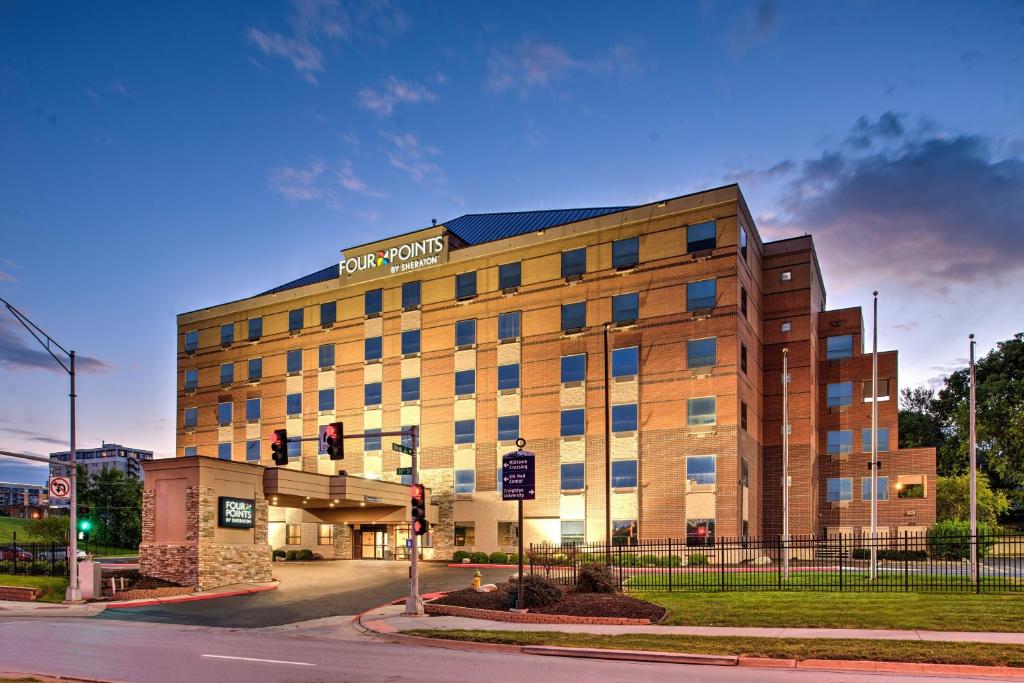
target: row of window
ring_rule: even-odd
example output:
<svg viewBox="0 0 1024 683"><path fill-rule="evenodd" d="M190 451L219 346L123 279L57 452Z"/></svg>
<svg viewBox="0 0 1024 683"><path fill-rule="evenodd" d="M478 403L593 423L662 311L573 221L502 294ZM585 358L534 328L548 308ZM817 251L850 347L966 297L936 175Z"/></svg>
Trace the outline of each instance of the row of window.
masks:
<svg viewBox="0 0 1024 683"><path fill-rule="evenodd" d="M714 544L715 519L693 519L686 522L687 546L710 546ZM617 546L633 546L638 544L638 521L634 519L612 519L612 545ZM560 544L583 544L585 539L585 520L560 520ZM475 521L454 521L454 545L458 547L475 546ZM513 522L497 522L499 543L504 539L506 545L511 545L518 541L518 525Z"/></svg>
<svg viewBox="0 0 1024 683"><path fill-rule="evenodd" d="M853 405L853 381L846 382L828 383L826 391L827 407L839 407ZM878 379L878 401L889 399L889 383L887 379ZM869 379L862 382L862 395L865 401L870 401L872 397L872 383Z"/></svg>
<svg viewBox="0 0 1024 683"><path fill-rule="evenodd" d="M853 452L853 444L854 434L853 430L837 430L827 432L827 450L830 455L847 454ZM889 450L889 428L880 428L877 430L878 436L878 452L885 452ZM863 428L861 432L861 452L871 452L871 428Z"/></svg>
<svg viewBox="0 0 1024 683"><path fill-rule="evenodd" d="M697 484L716 484L716 478L715 455L701 455L699 456L687 456L686 461L685 478ZM637 461L633 459L612 461L611 479L613 488L633 488L637 486ZM560 464L560 490L565 491L579 491L585 489L585 464L581 462Z"/></svg>
<svg viewBox="0 0 1024 683"><path fill-rule="evenodd" d="M828 478L827 483L827 502L838 502L851 501L853 497L853 478ZM897 498L903 499L924 498L924 486L920 483L912 484L897 484ZM876 492L876 499L882 501L889 500L889 476L879 476L875 479L877 483ZM861 501L871 501L871 477L862 477L861 496Z"/></svg>

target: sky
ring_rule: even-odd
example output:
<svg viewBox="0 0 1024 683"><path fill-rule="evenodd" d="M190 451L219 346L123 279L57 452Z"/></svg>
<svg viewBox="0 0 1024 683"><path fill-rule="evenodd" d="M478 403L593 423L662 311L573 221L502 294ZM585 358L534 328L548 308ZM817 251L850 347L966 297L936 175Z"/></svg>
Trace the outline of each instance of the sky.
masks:
<svg viewBox="0 0 1024 683"><path fill-rule="evenodd" d="M841 2L503 3L298 0L266 2L54 2L9 0L0 4L0 294L81 358L78 392L79 447L113 441L171 456L174 449L176 314L248 296L336 262L341 249L470 213L643 203L738 181L764 240L809 233L815 238L831 308L871 305L871 290L880 290L880 349L900 349L900 386L938 385L943 375L966 363L968 332L977 334L981 354L1023 329L1021 282L1024 256L1024 2ZM67 448L67 375L0 308L0 449L40 454ZM0 458L0 481L43 481L46 470Z"/></svg>

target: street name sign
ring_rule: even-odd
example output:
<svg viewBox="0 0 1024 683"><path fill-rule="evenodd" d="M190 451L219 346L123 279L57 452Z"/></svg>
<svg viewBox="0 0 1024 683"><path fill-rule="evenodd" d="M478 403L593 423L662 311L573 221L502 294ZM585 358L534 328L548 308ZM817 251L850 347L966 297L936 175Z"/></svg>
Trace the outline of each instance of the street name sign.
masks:
<svg viewBox="0 0 1024 683"><path fill-rule="evenodd" d="M520 450L515 452L504 454L502 460L502 499L507 501L514 500L535 500L535 453Z"/></svg>
<svg viewBox="0 0 1024 683"><path fill-rule="evenodd" d="M412 475L412 467L399 467L395 470L397 475Z"/></svg>
<svg viewBox="0 0 1024 683"><path fill-rule="evenodd" d="M393 441L392 446L392 450L409 455L413 455L413 448L409 447Z"/></svg>

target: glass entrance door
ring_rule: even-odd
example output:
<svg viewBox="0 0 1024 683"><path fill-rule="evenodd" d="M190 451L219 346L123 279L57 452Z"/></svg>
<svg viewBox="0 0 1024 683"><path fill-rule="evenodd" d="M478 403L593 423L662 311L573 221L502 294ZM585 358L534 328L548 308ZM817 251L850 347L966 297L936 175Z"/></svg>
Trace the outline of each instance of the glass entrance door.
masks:
<svg viewBox="0 0 1024 683"><path fill-rule="evenodd" d="M386 531L378 531L361 531L361 555L362 559L390 559L390 550L388 546L388 535Z"/></svg>

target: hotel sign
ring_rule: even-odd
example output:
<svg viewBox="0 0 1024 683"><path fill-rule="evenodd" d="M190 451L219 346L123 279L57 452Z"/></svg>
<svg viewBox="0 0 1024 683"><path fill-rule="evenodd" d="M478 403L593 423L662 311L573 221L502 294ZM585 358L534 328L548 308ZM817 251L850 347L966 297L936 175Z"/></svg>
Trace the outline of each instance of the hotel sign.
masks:
<svg viewBox="0 0 1024 683"><path fill-rule="evenodd" d="M227 528L240 529L249 529L254 527L255 500L222 496L218 498L218 526Z"/></svg>
<svg viewBox="0 0 1024 683"><path fill-rule="evenodd" d="M340 271L343 276L349 276L372 273L378 275L397 274L420 268L440 264L446 252L445 235L437 235L389 246L365 254L344 258L340 263Z"/></svg>

